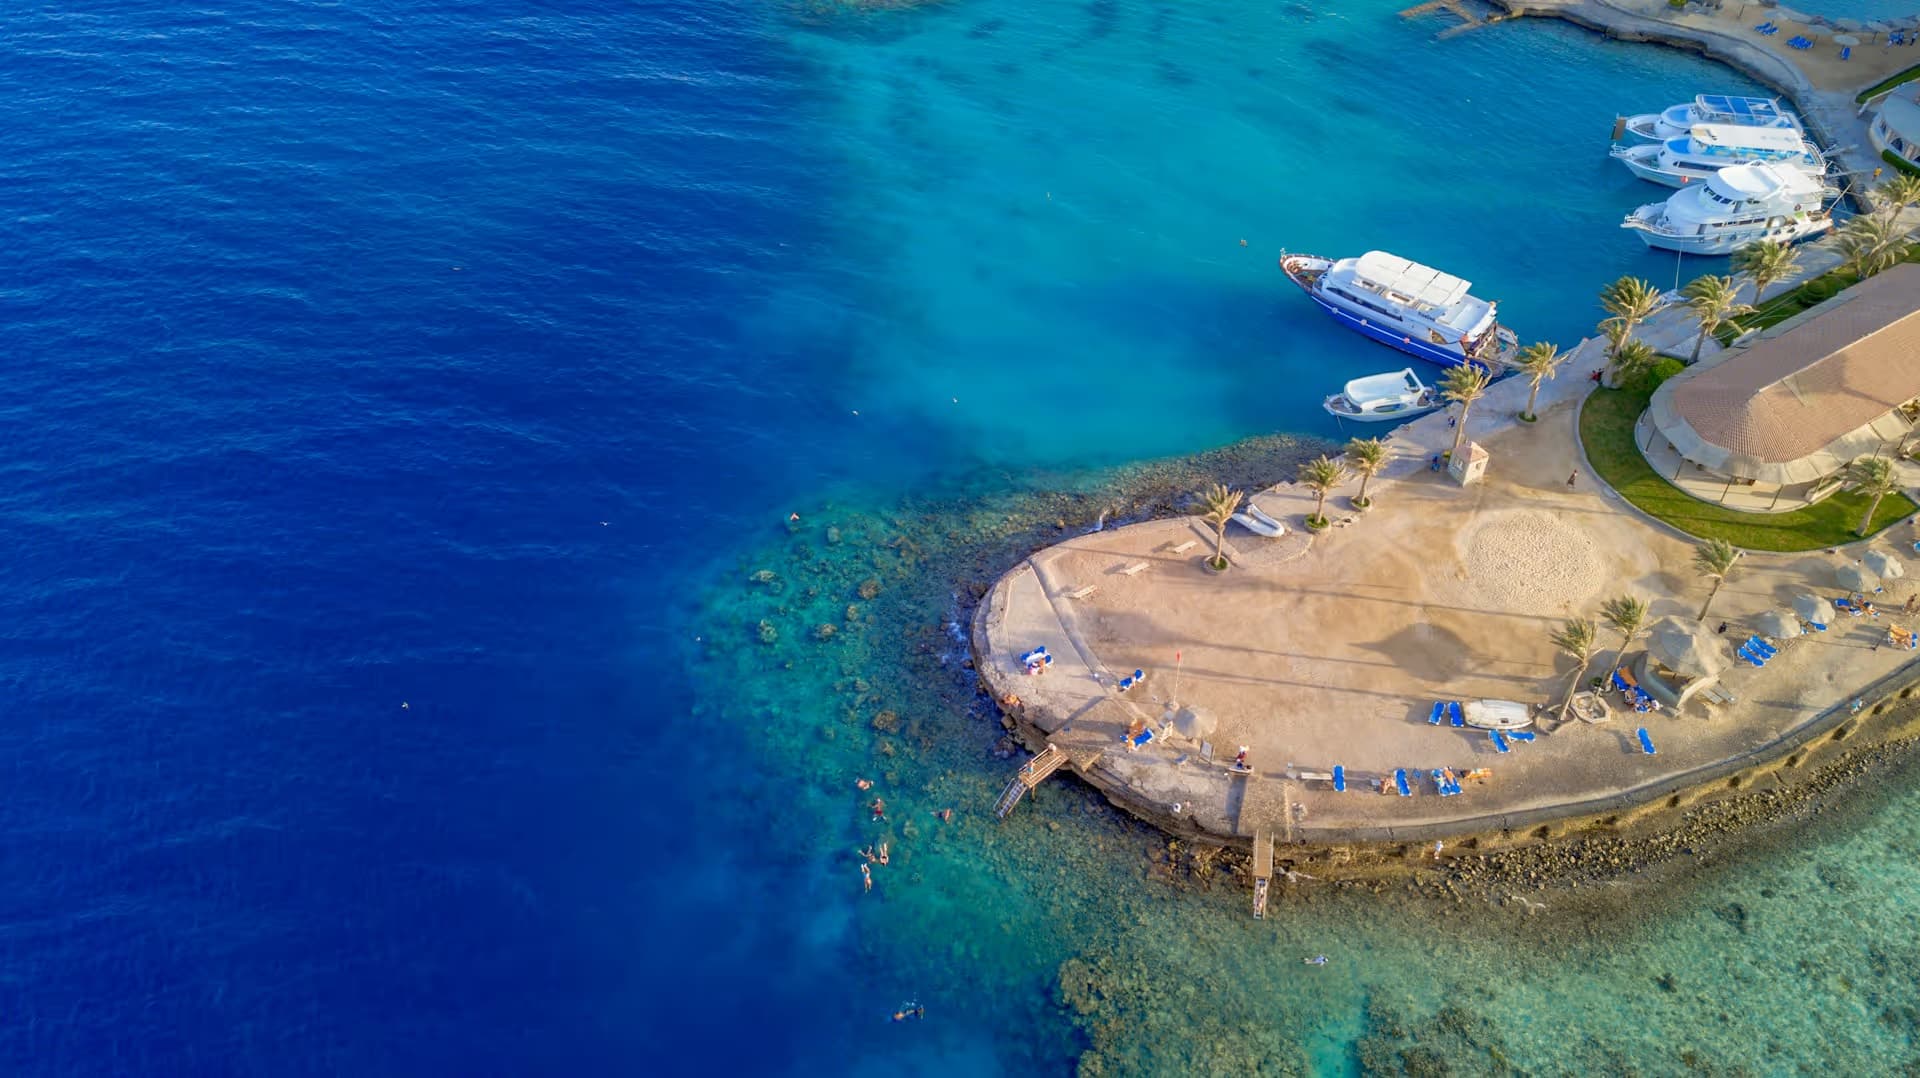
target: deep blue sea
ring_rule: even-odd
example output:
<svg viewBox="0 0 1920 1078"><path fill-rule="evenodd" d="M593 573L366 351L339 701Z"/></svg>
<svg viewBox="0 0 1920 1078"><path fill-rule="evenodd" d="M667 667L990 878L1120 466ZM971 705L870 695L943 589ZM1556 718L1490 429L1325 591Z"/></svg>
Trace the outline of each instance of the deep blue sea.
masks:
<svg viewBox="0 0 1920 1078"><path fill-rule="evenodd" d="M1608 925L1458 927L1420 907L1309 900L1254 940L1236 892L1175 892L1143 868L1157 841L1065 786L1004 829L979 820L1007 766L958 679L940 680L964 598L947 573L1003 565L1047 489L1097 489L1119 466L1259 435L1336 436L1315 403L1334 384L1402 361L1321 321L1272 268L1281 246L1345 255L1379 245L1471 277L1530 341L1591 333L1594 290L1619 273L1672 274L1616 223L1659 196L1604 158L1612 116L1753 84L1697 59L1529 22L1441 41L1381 0L1346 5L970 0L866 12L829 0L348 5L317 0L127 1L0 15L0 445L0 687L0 1069L9 1074L1067 1073L1090 1047L1120 1071L1194 1066L1128 1036L1213 1023L1324 1073L1356 1072L1385 991L1421 1022L1449 999L1500 1015L1508 1055L1550 1073L1588 1038L1657 1073L1681 1041L1757 1065L1904 1058L1911 1026L1883 1019L1837 1057L1802 1002L1896 989L1910 944L1849 984L1715 967L1678 996L1649 987L1662 961L1732 962L1720 921L1691 907ZM1707 885L1779 888L1811 924L1870 926L1912 903L1912 870L1854 869L1844 890L1803 857ZM866 896L847 856L874 835L850 785L874 774L896 806L899 864ZM1882 832L1838 833L1826 862L1857 866L1917 840L1891 809ZM1348 945L1341 968L1299 984L1296 949ZM1068 994L1074 961L1110 978L1099 1002ZM1742 1023L1764 1013L1777 1043L1765 1055ZM917 996L926 1022L884 1021Z"/></svg>

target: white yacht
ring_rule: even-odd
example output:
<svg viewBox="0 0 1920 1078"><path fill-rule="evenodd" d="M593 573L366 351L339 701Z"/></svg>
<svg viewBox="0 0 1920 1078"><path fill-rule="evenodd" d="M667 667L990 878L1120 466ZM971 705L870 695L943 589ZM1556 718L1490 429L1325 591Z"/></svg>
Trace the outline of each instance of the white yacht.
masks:
<svg viewBox="0 0 1920 1078"><path fill-rule="evenodd" d="M1621 123L1624 132L1646 141L1663 141L1688 135L1694 126L1703 124L1785 129L1805 133L1797 115L1781 107L1779 99L1711 94L1700 94L1690 103L1676 105L1657 113L1640 114L1628 117Z"/></svg>
<svg viewBox="0 0 1920 1078"><path fill-rule="evenodd" d="M1337 418L1365 422L1375 422L1411 418L1438 409L1444 402L1437 392L1420 381L1412 369L1369 376L1349 381L1341 393L1326 398L1324 405L1326 411Z"/></svg>
<svg viewBox="0 0 1920 1078"><path fill-rule="evenodd" d="M1735 164L1768 163L1817 175L1823 174L1827 164L1817 147L1796 130L1707 124L1695 125L1688 135L1660 143L1613 147L1610 153L1638 177L1675 188L1708 177L1720 169Z"/></svg>
<svg viewBox="0 0 1920 1078"><path fill-rule="evenodd" d="M1282 253L1279 264L1288 277L1336 321L1350 329L1424 360L1448 367L1470 363L1489 369L1510 362L1519 350L1515 333L1497 323L1497 304L1469 295L1470 282L1382 251L1372 251L1358 257L1335 260L1318 256Z"/></svg>
<svg viewBox="0 0 1920 1078"><path fill-rule="evenodd" d="M1833 192L1815 175L1770 164L1732 165L1697 183L1688 184L1664 202L1645 205L1628 215L1621 226L1635 231L1649 247L1706 255L1729 254L1758 242L1769 240L1791 243L1828 231L1834 225L1824 199Z"/></svg>

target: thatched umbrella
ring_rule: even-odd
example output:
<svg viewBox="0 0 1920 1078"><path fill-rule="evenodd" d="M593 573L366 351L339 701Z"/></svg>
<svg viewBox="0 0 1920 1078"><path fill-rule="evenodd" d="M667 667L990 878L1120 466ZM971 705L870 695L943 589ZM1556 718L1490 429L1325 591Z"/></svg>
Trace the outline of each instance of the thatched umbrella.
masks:
<svg viewBox="0 0 1920 1078"><path fill-rule="evenodd" d="M1865 554L1861 560L1865 568L1884 579L1896 579L1904 576L1904 568L1901 562L1891 554L1880 550L1872 550Z"/></svg>
<svg viewBox="0 0 1920 1078"><path fill-rule="evenodd" d="M1878 578L1872 571L1859 564L1845 564L1836 568L1834 578L1837 584L1852 593L1870 593L1877 585Z"/></svg>
<svg viewBox="0 0 1920 1078"><path fill-rule="evenodd" d="M1200 741L1210 736L1218 725L1212 714L1192 707L1185 707L1178 711L1173 720L1173 730L1178 735L1191 741Z"/></svg>
<svg viewBox="0 0 1920 1078"><path fill-rule="evenodd" d="M1809 593L1796 596L1792 601L1792 607L1795 614L1808 623L1824 625L1832 624L1835 616L1835 610L1828 600Z"/></svg>
<svg viewBox="0 0 1920 1078"><path fill-rule="evenodd" d="M1711 631L1699 623L1670 616L1655 623L1648 631L1647 648L1650 655L1662 665L1678 674L1689 677L1715 677L1730 664L1725 643Z"/></svg>
<svg viewBox="0 0 1920 1078"><path fill-rule="evenodd" d="M1785 611L1776 610L1763 613L1756 621L1757 628L1764 635L1778 639L1787 639L1802 635L1803 630L1798 618Z"/></svg>

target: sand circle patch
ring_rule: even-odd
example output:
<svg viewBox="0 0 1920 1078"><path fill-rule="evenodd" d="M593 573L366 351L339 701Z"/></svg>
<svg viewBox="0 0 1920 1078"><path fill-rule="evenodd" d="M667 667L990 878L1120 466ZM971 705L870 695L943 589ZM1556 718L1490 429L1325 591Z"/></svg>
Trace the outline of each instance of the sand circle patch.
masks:
<svg viewBox="0 0 1920 1078"><path fill-rule="evenodd" d="M1457 541L1469 587L1479 601L1494 609L1540 612L1556 612L1564 604L1578 604L1603 588L1607 582L1603 561L1594 540L1550 513L1536 510L1519 510L1483 515L1461 533Z"/></svg>

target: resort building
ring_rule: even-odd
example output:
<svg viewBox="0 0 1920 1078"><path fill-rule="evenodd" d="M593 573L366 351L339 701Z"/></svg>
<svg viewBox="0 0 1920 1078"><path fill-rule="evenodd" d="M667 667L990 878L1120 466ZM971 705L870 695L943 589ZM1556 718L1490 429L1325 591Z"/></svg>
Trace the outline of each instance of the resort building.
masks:
<svg viewBox="0 0 1920 1078"><path fill-rule="evenodd" d="M1868 127L1869 139L1876 153L1890 152L1920 169L1920 95L1910 85L1895 91L1883 99Z"/></svg>
<svg viewBox="0 0 1920 1078"><path fill-rule="evenodd" d="M1820 500L1841 486L1845 466L1858 457L1892 453L1908 436L1920 415L1920 264L1900 264L1769 330L1745 346L1733 348L1677 374L1659 387L1635 428L1636 444L1654 469L1690 495L1735 509L1760 513L1791 510Z"/></svg>

